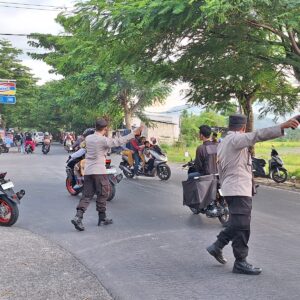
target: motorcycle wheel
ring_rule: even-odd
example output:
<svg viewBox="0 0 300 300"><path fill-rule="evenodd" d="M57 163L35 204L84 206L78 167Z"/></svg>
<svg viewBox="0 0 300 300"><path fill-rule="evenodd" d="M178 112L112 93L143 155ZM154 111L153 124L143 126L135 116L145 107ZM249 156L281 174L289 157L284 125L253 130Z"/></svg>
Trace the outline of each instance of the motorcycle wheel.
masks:
<svg viewBox="0 0 300 300"><path fill-rule="evenodd" d="M108 197L107 201L110 201L114 199L116 192L116 188L114 184L110 183L111 186L109 198Z"/></svg>
<svg viewBox="0 0 300 300"><path fill-rule="evenodd" d="M4 151L4 153L8 153L9 152L9 148L5 148Z"/></svg>
<svg viewBox="0 0 300 300"><path fill-rule="evenodd" d="M77 190L73 189L72 180L70 178L66 178L66 187L68 192L73 196L75 196L79 194L82 190L83 189L79 189Z"/></svg>
<svg viewBox="0 0 300 300"><path fill-rule="evenodd" d="M270 177L277 183L284 183L287 179L288 175L286 170L282 168L278 168L278 172L277 169L275 169L271 170L271 172Z"/></svg>
<svg viewBox="0 0 300 300"><path fill-rule="evenodd" d="M197 208L189 207L193 214L198 215L200 213L200 209Z"/></svg>
<svg viewBox="0 0 300 300"><path fill-rule="evenodd" d="M164 181L168 180L171 176L171 170L169 166L165 164L164 164L157 166L157 175L160 179Z"/></svg>
<svg viewBox="0 0 300 300"><path fill-rule="evenodd" d="M125 171L123 171L123 175L124 174L126 178L132 179L134 177L134 173L130 173Z"/></svg>
<svg viewBox="0 0 300 300"><path fill-rule="evenodd" d="M1 217L0 218L0 226L11 226L15 224L17 220L19 215L19 211L16 203L15 203L6 197L1 197L0 200L0 210L5 213L5 216Z"/></svg>

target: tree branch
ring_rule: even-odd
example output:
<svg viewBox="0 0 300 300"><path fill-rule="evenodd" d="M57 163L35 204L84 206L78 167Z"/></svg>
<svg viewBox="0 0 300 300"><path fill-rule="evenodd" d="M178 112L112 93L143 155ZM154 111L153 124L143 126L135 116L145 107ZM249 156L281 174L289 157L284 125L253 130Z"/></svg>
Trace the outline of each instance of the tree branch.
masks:
<svg viewBox="0 0 300 300"><path fill-rule="evenodd" d="M288 30L288 34L292 44L292 46L296 54L300 55L300 49L295 39L295 36L293 31L292 30Z"/></svg>
<svg viewBox="0 0 300 300"><path fill-rule="evenodd" d="M262 28L266 29L271 32L279 36L284 39L289 39L283 32L279 30L274 28L270 25L257 22L258 21L250 20L246 20L246 23L250 25L251 26L258 28Z"/></svg>

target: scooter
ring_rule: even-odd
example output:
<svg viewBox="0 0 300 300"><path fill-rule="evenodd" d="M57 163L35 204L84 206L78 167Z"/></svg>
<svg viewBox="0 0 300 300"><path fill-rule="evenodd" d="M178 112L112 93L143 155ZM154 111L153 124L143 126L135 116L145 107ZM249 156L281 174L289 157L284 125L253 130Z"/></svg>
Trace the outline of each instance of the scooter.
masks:
<svg viewBox="0 0 300 300"><path fill-rule="evenodd" d="M271 158L268 162L268 173L266 173L265 169L266 163L267 165L266 160L253 157L252 158L252 166L254 177L270 178L274 180L275 182L280 183L284 183L287 179L288 175L288 171L283 167L284 164L278 153L275 149L276 148L272 147L271 154Z"/></svg>
<svg viewBox="0 0 300 300"><path fill-rule="evenodd" d="M42 148L42 153L46 155L49 153L50 149L50 143L44 142Z"/></svg>
<svg viewBox="0 0 300 300"><path fill-rule="evenodd" d="M1 173L0 176L0 226L11 226L15 224L18 218L19 214L18 205L25 194L25 190L20 190L19 192L15 193L13 189L14 185L12 181L4 179L7 173Z"/></svg>
<svg viewBox="0 0 300 300"><path fill-rule="evenodd" d="M106 201L110 201L115 197L116 191L116 185L122 180L123 176L122 174L118 174L116 167L112 166L111 163L111 159L107 157L106 162L106 174L108 175L110 184L111 185L111 189L109 197ZM74 173L74 168L67 166L66 169L67 178L66 179L66 188L69 193L73 196L75 196L82 192L83 188L83 186L79 187L77 187L76 177Z"/></svg>
<svg viewBox="0 0 300 300"><path fill-rule="evenodd" d="M4 142L1 142L0 145L0 153L8 153L9 151L9 146L8 148Z"/></svg>
<svg viewBox="0 0 300 300"><path fill-rule="evenodd" d="M140 176L150 177L154 177L157 175L160 179L164 181L168 180L171 176L171 170L169 166L167 164L168 160L167 156L166 156L155 151L151 149L152 150L149 150L151 155L154 159L154 165L153 169L149 173L148 168L148 164L147 162L143 169L142 163L140 163L138 167L138 171L137 175ZM133 168L129 165L127 156L123 155L122 160L119 166L120 169L122 170L125 177L129 178L133 178L134 176L134 172Z"/></svg>
<svg viewBox="0 0 300 300"><path fill-rule="evenodd" d="M209 218L218 218L220 222L223 226L226 226L229 220L229 211L228 206L220 188L219 177L218 173L213 175L201 176L189 176L188 180L182 183L184 191L184 200L183 205L188 206L193 214L205 214ZM184 169L188 168L188 174L195 173L195 162L192 160L186 164L182 166ZM202 196L206 194L207 199L214 199L208 201L201 198L198 193L202 186L205 191ZM208 198L208 194L213 194L213 197L209 196ZM198 185L197 187L194 185Z"/></svg>

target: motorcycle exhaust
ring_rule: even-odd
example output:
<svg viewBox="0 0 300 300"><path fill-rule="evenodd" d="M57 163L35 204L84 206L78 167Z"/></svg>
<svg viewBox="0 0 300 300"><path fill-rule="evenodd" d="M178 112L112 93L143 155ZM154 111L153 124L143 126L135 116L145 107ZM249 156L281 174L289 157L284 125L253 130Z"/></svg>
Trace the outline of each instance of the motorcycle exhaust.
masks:
<svg viewBox="0 0 300 300"><path fill-rule="evenodd" d="M128 173L132 173L132 171L123 165L119 165L119 168L123 171L127 172Z"/></svg>

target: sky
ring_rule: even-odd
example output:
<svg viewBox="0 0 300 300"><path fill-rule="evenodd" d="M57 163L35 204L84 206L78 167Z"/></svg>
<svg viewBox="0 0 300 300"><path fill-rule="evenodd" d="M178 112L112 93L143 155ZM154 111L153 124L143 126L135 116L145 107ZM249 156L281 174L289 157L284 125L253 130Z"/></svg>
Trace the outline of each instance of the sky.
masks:
<svg viewBox="0 0 300 300"><path fill-rule="evenodd" d="M52 11L35 10L11 8L3 7L4 3L0 3L0 33L26 34L33 33L42 33L59 34L64 30L55 21L58 12ZM37 84L41 84L54 79L59 79L60 77L54 74L49 74L50 67L42 61L34 60L24 53L20 58L25 65L32 69L33 74L40 79ZM175 106L185 105L185 101L180 90L186 86L176 86L173 91L164 104L148 108L152 110L163 112ZM70 7L74 6L75 1L69 0L4 0L0 2L46 5ZM35 52L43 51L35 48L31 48L28 44L28 39L25 37L0 36L0 38L4 38L12 42L13 46L23 50L24 52L32 50ZM11 5L18 6L17 4L9 4Z"/></svg>
<svg viewBox="0 0 300 300"><path fill-rule="evenodd" d="M74 2L70 0L3 0L0 4L0 33L26 34L33 33L44 33L57 34L64 30L55 22L55 18L58 13L57 11L50 11L26 9L8 8L3 6L3 2L12 3L19 3L45 5L60 6L73 7ZM50 68L42 61L33 60L25 54L20 57L20 58L25 65L31 68L34 75L40 79L38 84L41 84L52 79L57 79L58 77L53 74L49 74L48 72ZM28 40L27 37L0 36L0 39L4 38L12 42L13 46L22 50L25 52L30 50L41 51L31 47L27 44ZM16 4L10 4L8 5L21 6Z"/></svg>

